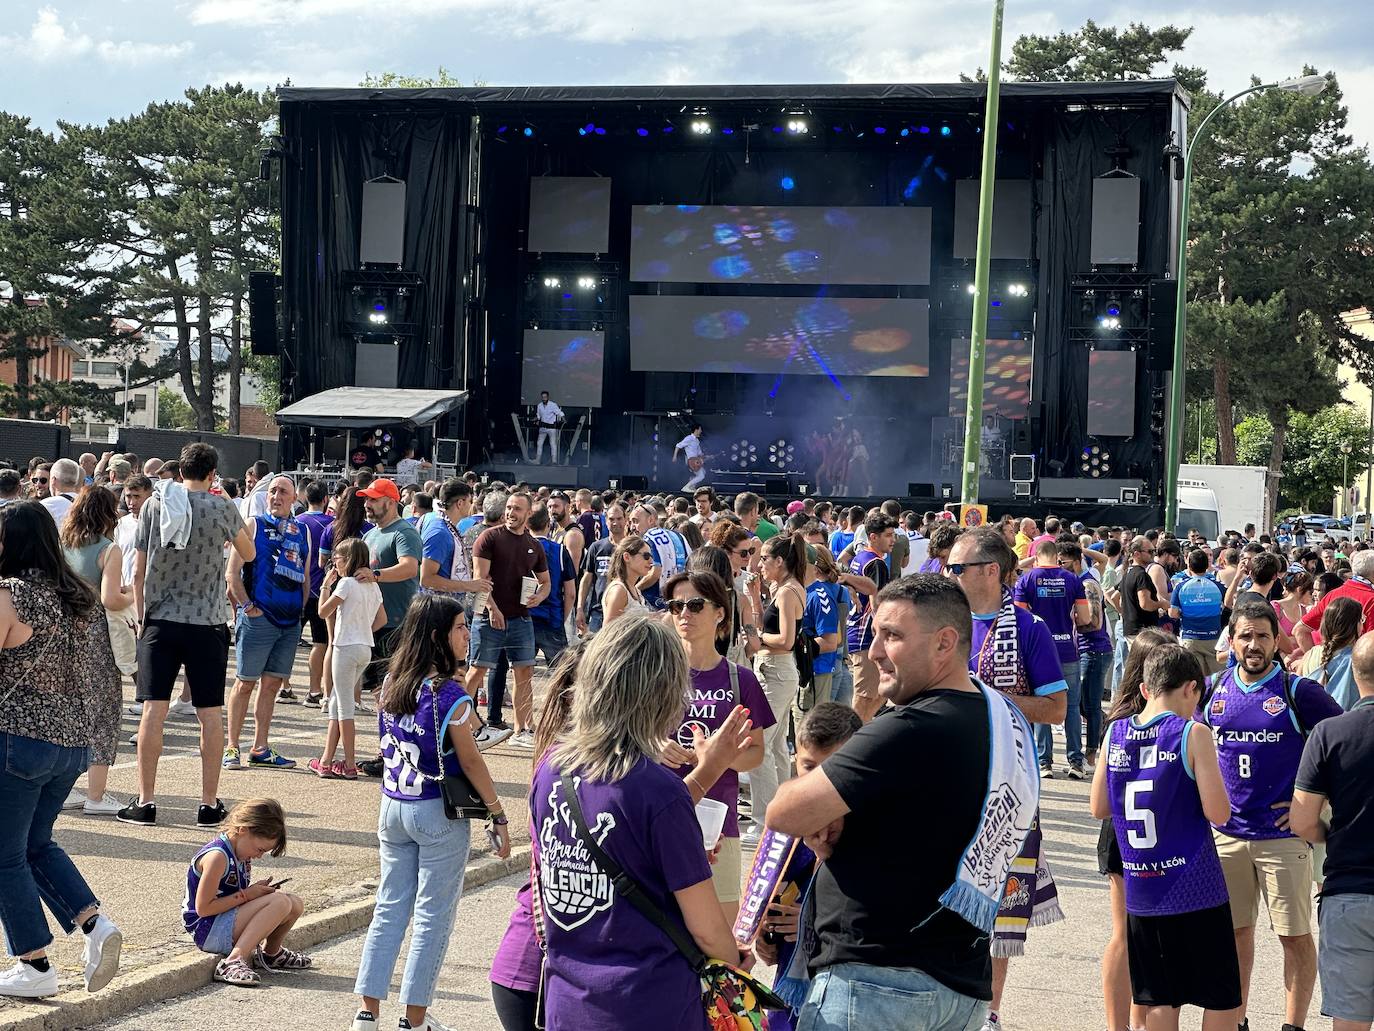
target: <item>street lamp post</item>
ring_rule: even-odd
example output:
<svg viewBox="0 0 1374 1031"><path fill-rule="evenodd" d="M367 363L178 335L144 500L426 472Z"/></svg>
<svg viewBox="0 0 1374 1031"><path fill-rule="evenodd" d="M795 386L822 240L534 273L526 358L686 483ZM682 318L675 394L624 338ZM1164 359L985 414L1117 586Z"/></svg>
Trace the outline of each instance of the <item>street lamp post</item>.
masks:
<svg viewBox="0 0 1374 1031"><path fill-rule="evenodd" d="M1350 440L1341 442L1340 449L1343 456L1343 479L1342 504L1343 514L1350 515L1350 493L1348 469L1349 458L1353 449Z"/></svg>
<svg viewBox="0 0 1374 1031"><path fill-rule="evenodd" d="M1165 488L1165 526L1171 532L1176 529L1178 504L1178 476L1183 439L1187 263L1192 166L1198 144L1204 137L1211 122L1219 112L1248 95L1272 89L1314 96L1324 91L1329 84L1323 75L1310 75L1275 83L1258 85L1236 93L1218 104L1201 122L1187 148L1184 167L1176 267L1177 293L1175 333L1168 423L1166 433Z"/></svg>

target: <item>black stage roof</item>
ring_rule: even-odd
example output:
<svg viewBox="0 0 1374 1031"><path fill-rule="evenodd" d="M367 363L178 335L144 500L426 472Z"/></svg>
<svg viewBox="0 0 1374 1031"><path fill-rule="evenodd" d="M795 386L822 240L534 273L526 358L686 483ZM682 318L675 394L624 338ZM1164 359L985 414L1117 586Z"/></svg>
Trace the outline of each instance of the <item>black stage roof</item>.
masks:
<svg viewBox="0 0 1374 1031"><path fill-rule="evenodd" d="M479 107L577 105L605 103L811 103L864 106L887 103L953 105L981 102L985 96L985 82L936 84L863 84L644 86L486 86L451 88L378 88L280 87L276 93L281 104L324 104L386 101L419 105L470 104ZM1009 82L1001 84L1001 97L1007 100L1064 104L1086 103L1097 104L1123 103L1176 95L1186 106L1191 98L1174 79L1094 82Z"/></svg>

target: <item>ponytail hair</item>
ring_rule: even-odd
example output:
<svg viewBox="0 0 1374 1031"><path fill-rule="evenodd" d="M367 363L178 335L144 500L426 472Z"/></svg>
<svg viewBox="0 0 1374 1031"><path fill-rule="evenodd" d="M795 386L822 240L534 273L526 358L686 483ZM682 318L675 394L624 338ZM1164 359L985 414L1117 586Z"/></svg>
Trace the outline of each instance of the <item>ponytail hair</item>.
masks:
<svg viewBox="0 0 1374 1031"><path fill-rule="evenodd" d="M807 565L807 543L803 534L798 530L790 534L780 533L769 539L763 546L763 554L768 557L776 557L782 561L789 575L800 584L804 582Z"/></svg>
<svg viewBox="0 0 1374 1031"><path fill-rule="evenodd" d="M1141 691L1146 661L1150 654L1161 645L1176 643L1176 639L1170 634L1156 628L1144 628L1133 640L1123 666L1120 695L1107 716L1106 724L1139 715L1145 707L1147 699Z"/></svg>
<svg viewBox="0 0 1374 1031"><path fill-rule="evenodd" d="M1321 625L1322 643L1321 666L1324 670L1331 658L1340 650L1354 645L1360 634L1363 622L1363 609L1359 602L1350 597L1338 597L1331 600L1324 610Z"/></svg>

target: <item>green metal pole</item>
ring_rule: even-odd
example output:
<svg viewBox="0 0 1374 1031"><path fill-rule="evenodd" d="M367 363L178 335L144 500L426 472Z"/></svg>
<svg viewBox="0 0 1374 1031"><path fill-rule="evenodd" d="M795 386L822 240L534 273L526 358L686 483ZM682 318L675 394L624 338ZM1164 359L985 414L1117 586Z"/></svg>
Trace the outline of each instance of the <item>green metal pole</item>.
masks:
<svg viewBox="0 0 1374 1031"><path fill-rule="evenodd" d="M1183 442L1185 410L1186 346L1187 253L1190 216L1189 206L1192 180L1192 167L1196 149L1210 123L1219 112L1244 96L1270 88L1268 83L1241 91L1220 103L1201 122L1187 148L1184 170L1176 266L1177 290L1175 330L1166 439L1165 498L1165 527L1170 533L1176 530L1178 510L1178 480Z"/></svg>
<svg viewBox="0 0 1374 1031"><path fill-rule="evenodd" d="M989 273L999 113L1000 58L1005 0L995 0L983 128L983 143L977 249L975 265L975 283L968 369L968 388L961 497L962 505L977 504L978 498L986 335L989 309Z"/></svg>

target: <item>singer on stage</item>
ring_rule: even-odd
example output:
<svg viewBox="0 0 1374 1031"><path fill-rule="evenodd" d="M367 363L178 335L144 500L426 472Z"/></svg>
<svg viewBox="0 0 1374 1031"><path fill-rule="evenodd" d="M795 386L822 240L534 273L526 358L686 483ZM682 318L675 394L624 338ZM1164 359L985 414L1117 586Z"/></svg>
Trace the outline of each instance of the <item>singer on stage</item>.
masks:
<svg viewBox="0 0 1374 1031"><path fill-rule="evenodd" d="M684 455L686 464L692 475L689 480L681 489L685 491L692 490L706 479L705 457L701 443L703 429L700 423L694 422L686 436L676 444L672 460L676 461L680 452Z"/></svg>
<svg viewBox="0 0 1374 1031"><path fill-rule="evenodd" d="M558 463L558 441L559 429L565 418L564 412L556 403L552 402L548 391L542 391L540 403L536 407L536 417L538 425L538 435L535 464L542 464L542 455L546 439L550 445L553 465Z"/></svg>

